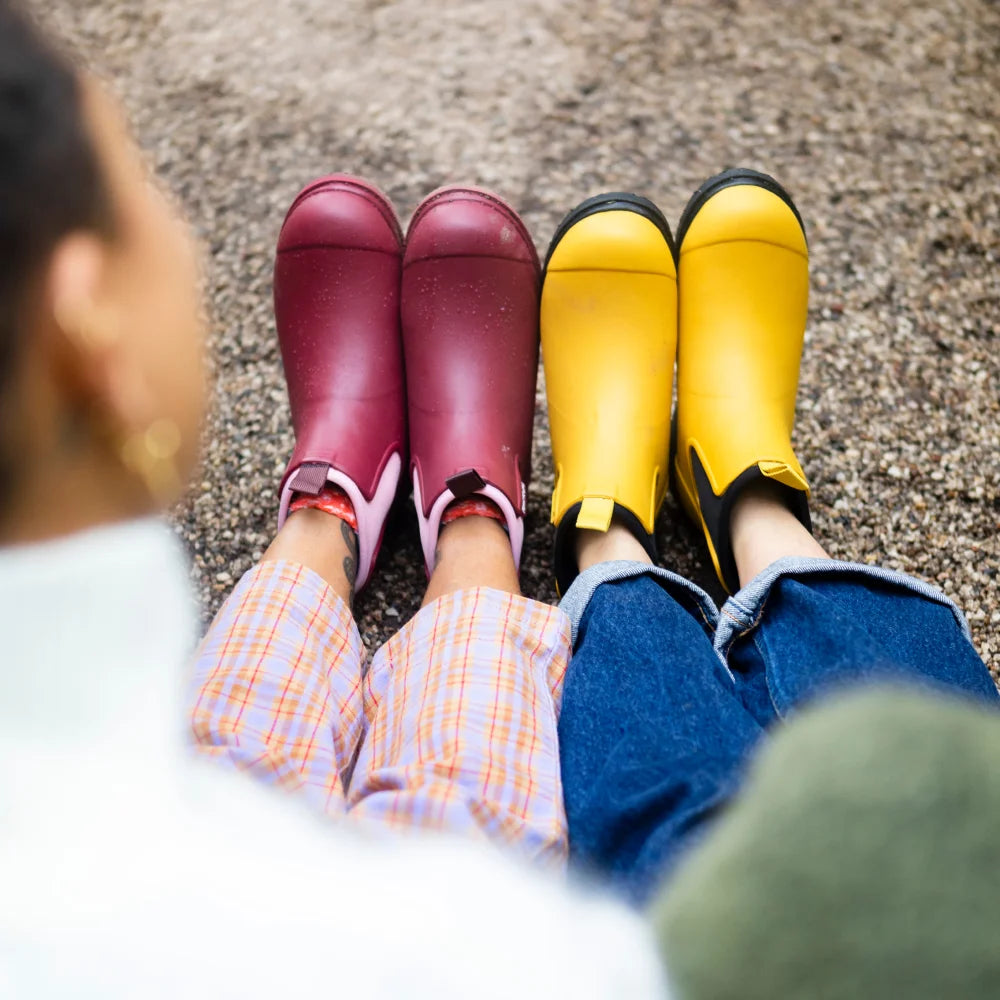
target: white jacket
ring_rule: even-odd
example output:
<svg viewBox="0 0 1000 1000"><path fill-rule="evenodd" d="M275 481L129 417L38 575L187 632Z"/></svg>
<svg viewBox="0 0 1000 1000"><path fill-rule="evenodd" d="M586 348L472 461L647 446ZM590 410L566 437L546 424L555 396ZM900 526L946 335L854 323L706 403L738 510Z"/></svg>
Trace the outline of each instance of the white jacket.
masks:
<svg viewBox="0 0 1000 1000"><path fill-rule="evenodd" d="M315 996L362 998L625 998L665 995L647 928L625 909L505 861L494 851L446 838L362 841L358 834L304 814L293 800L194 758L186 748L182 665L192 646L194 617L180 547L168 529L151 521L96 530L46 544L0 550L0 998L283 998Z"/></svg>

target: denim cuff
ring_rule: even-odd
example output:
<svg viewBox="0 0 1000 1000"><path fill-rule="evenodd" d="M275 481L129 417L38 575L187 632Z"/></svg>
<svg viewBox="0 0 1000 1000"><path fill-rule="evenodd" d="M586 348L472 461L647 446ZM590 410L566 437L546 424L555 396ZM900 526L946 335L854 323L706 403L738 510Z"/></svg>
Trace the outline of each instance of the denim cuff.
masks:
<svg viewBox="0 0 1000 1000"><path fill-rule="evenodd" d="M572 641L575 649L580 624L587 607L597 588L604 583L619 582L644 576L654 579L676 600L699 619L710 635L715 631L719 620L718 611L714 602L701 588L675 573L641 561L619 560L598 563L579 574L561 600L560 607L570 619L572 630Z"/></svg>
<svg viewBox="0 0 1000 1000"><path fill-rule="evenodd" d="M971 632L964 615L953 601L931 585L902 573L871 565L846 562L823 558L785 557L774 562L737 593L728 599L722 608L714 641L716 651L725 663L732 644L758 624L773 586L780 579L791 576L798 578L813 575L838 575L890 585L920 596L949 608L966 638L971 642Z"/></svg>

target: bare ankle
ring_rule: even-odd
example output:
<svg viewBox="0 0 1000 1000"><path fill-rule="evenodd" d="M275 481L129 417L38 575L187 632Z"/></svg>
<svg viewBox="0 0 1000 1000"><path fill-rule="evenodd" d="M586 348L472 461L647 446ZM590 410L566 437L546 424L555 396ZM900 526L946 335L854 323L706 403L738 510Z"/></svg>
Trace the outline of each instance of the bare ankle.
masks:
<svg viewBox="0 0 1000 1000"><path fill-rule="evenodd" d="M748 485L735 501L730 517L730 529L733 551L739 575L740 587L745 586L756 576L774 562L783 557L801 557L828 558L826 552L788 506L784 487L768 479Z"/></svg>
<svg viewBox="0 0 1000 1000"><path fill-rule="evenodd" d="M436 565L444 559L460 559L467 558L471 552L482 546L510 551L510 542L507 534L500 522L489 517L470 516L458 519L446 525L441 529L438 539L435 562Z"/></svg>
<svg viewBox="0 0 1000 1000"><path fill-rule="evenodd" d="M508 535L500 523L492 518L472 516L459 519L445 526L439 535L434 569L423 601L424 605L455 591L480 587L488 587L516 594L520 593L518 578Z"/></svg>
<svg viewBox="0 0 1000 1000"><path fill-rule="evenodd" d="M347 604L353 603L357 571L358 545L356 533L345 521L320 509L309 508L292 512L262 558L262 562L275 561L289 561L305 566L320 575Z"/></svg>
<svg viewBox="0 0 1000 1000"><path fill-rule="evenodd" d="M578 567L581 572L599 563L620 560L653 563L645 549L631 531L623 524L615 519L606 532L583 529L577 530L575 544Z"/></svg>

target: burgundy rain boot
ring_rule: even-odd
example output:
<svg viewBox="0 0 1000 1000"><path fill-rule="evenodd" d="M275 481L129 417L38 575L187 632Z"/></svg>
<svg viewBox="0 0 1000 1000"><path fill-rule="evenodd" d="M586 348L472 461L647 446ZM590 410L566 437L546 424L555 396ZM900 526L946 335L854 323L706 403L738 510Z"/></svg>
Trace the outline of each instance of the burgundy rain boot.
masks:
<svg viewBox="0 0 1000 1000"><path fill-rule="evenodd" d="M530 460L538 356L539 264L533 242L517 214L499 198L483 190L455 187L434 192L418 208L409 229L403 263L402 318L406 370L412 479L427 573L433 571L436 542L445 508L453 501L481 493L500 509L509 533L515 564L519 565L524 533L523 524Z"/></svg>
<svg viewBox="0 0 1000 1000"><path fill-rule="evenodd" d="M402 236L392 204L376 188L356 178L336 174L308 185L292 204L279 235L274 277L275 315L297 442L281 484L279 526L284 522L293 493L317 495L329 483L341 487L351 502L358 522L359 559L356 586L360 589L370 576L405 459L405 390L399 316L399 300Z"/></svg>

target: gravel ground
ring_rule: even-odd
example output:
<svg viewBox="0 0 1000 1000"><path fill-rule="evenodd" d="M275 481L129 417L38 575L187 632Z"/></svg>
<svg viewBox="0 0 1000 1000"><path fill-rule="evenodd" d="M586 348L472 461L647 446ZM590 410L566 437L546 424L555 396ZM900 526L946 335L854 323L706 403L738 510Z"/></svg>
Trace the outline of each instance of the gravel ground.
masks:
<svg viewBox="0 0 1000 1000"><path fill-rule="evenodd" d="M541 248L568 207L602 189L631 189L652 196L674 220L699 181L726 165L745 164L776 174L792 191L807 222L812 252L812 303L800 393L796 446L813 484L816 533L834 555L910 571L943 587L968 613L978 647L995 673L1000 669L1000 354L998 344L1000 8L995 1L798 0L504 0L339 0L45 0L45 13L115 83L160 174L182 200L207 249L215 397L202 472L175 521L192 554L194 579L209 616L241 573L259 557L273 530L277 481L292 443L270 303L272 249L285 208L301 185L317 174L343 169L370 177L393 197L405 221L422 196L441 183L471 181L493 187L522 211ZM363 636L371 649L417 609L424 581L413 514L405 507L393 517L374 582L357 604ZM540 383L524 583L527 594L551 601L547 505L552 475ZM707 556L671 501L658 530L664 563L705 582Z"/></svg>

